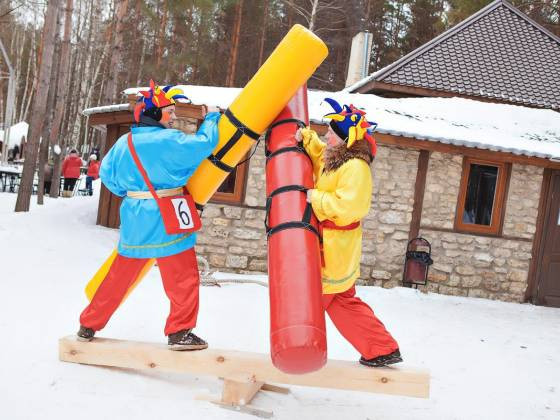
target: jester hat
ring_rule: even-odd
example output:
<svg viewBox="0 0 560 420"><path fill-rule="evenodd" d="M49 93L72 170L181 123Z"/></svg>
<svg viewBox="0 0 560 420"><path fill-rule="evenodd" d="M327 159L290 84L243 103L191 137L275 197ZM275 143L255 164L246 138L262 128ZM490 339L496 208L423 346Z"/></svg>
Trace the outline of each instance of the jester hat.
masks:
<svg viewBox="0 0 560 420"><path fill-rule="evenodd" d="M167 86L161 87L155 84L153 80L150 80L150 86L149 90L142 90L138 92L142 95L139 99L134 111L134 117L136 122L139 122L140 118L140 114L154 108L162 108L175 104L177 99L184 99L189 100L183 93L181 89L171 86Z"/></svg>
<svg viewBox="0 0 560 420"><path fill-rule="evenodd" d="M365 140L370 143L372 154L374 157L376 153L376 143L372 135L373 132L377 126L377 123L367 121L365 115L365 111L359 109L352 105L345 105L341 106L337 101L331 98L325 98L325 101L330 104L334 111L325 115L324 118L330 119L330 126L333 130L341 139L347 143L347 148L351 147L355 141Z"/></svg>

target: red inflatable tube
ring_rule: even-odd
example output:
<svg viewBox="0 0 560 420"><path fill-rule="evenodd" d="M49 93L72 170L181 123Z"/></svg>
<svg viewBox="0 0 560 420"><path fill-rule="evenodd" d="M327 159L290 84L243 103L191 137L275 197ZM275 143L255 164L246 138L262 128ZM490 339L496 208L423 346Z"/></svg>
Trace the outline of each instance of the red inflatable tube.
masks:
<svg viewBox="0 0 560 420"><path fill-rule="evenodd" d="M299 127L308 124L307 87L302 86L270 127L267 137L267 160L266 171L268 258L271 330L270 334L272 363L285 373L300 374L316 371L327 362L327 350L324 311L322 307L321 262L318 231L318 222L306 200L306 189L313 188L313 173L311 161L297 142L295 134Z"/></svg>

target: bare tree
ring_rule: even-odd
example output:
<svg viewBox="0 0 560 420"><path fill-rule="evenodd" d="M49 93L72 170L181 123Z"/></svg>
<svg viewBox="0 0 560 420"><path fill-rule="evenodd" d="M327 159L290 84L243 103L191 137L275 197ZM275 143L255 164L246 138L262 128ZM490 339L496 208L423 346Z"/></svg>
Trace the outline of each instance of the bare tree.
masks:
<svg viewBox="0 0 560 420"><path fill-rule="evenodd" d="M115 5L115 34L113 39L110 64L109 63L108 74L103 91L102 100L105 104L112 104L117 96L118 76L120 74L123 63L122 56L122 49L124 30L123 21L127 12L128 0L115 0L116 4ZM106 137L106 132L101 141L100 150L101 156L104 152Z"/></svg>
<svg viewBox="0 0 560 420"><path fill-rule="evenodd" d="M31 194L32 193L38 150L39 139L42 129L43 120L46 109L54 46L56 26L56 20L60 3L60 0L49 0L43 29L42 42L43 47L42 50L41 63L39 69L39 80L37 88L39 93L36 97L33 104L33 109L30 127L31 132L28 139L25 156L25 161L15 209L16 212L29 211Z"/></svg>
<svg viewBox="0 0 560 420"><path fill-rule="evenodd" d="M341 17L335 21L330 20L330 24L336 24L344 21L344 4L337 0L306 0L301 3L293 0L285 0L285 3L289 6L304 19L307 24L308 30L317 32L329 30L328 26L322 28L317 26L317 17L320 12L341 12Z"/></svg>
<svg viewBox="0 0 560 420"><path fill-rule="evenodd" d="M73 0L66 0L64 34L61 50L60 63L59 85L60 87L57 91L60 95L59 103L67 107L69 66L71 40L73 4ZM52 175L51 187L49 192L50 198L56 198L59 196L60 182L61 154L54 154L54 165ZM49 143L54 146L59 143L62 121L64 113L61 108L55 115L50 136ZM43 188L40 184L39 189Z"/></svg>
<svg viewBox="0 0 560 420"><path fill-rule="evenodd" d="M60 61L60 57L61 43L60 34L62 26L62 17L59 9L57 20L57 26L55 40L55 51L53 55L53 62L50 79L48 93L46 112L44 119L39 148L37 175L38 179L37 192L37 204L43 205L44 186L44 170L45 164L48 160L49 144L49 137L55 112L55 106L58 94L58 73Z"/></svg>
<svg viewBox="0 0 560 420"><path fill-rule="evenodd" d="M243 11L243 0L239 0L236 6L235 13L235 18L233 34L232 44L230 52L230 57L227 78L226 82L226 86L234 86L235 82L235 74L237 61L239 41L241 22Z"/></svg>
<svg viewBox="0 0 560 420"><path fill-rule="evenodd" d="M128 4L128 0L115 0L116 3L115 8L115 32L112 45L112 49L111 60L109 66L109 71L104 90L103 97L103 102L109 104L113 102L117 96L118 76L120 74L122 66L122 49L124 30L123 21L127 11Z"/></svg>
<svg viewBox="0 0 560 420"><path fill-rule="evenodd" d="M266 36L266 28L268 21L268 13L269 0L264 0L263 9L263 17L261 37L260 41L259 56L258 64L259 68L262 65L264 56L264 48Z"/></svg>

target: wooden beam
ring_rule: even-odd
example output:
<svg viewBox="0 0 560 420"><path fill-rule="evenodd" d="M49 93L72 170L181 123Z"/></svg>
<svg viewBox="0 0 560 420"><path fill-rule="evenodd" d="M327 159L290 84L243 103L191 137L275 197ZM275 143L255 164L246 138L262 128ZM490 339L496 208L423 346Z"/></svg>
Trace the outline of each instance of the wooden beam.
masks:
<svg viewBox="0 0 560 420"><path fill-rule="evenodd" d="M415 186L414 200L412 216L409 233L409 241L419 236L421 220L421 215L423 207L423 203L428 169L430 152L425 150L421 150L418 157L418 165Z"/></svg>
<svg viewBox="0 0 560 420"><path fill-rule="evenodd" d="M59 357L61 361L144 370L180 372L228 378L232 378L247 374L255 382L267 382L326 388L350 390L428 398L430 377L429 372L399 367L391 368L369 368L350 361L329 360L325 367L318 371L303 375L291 375L283 373L272 365L269 355L237 351L212 349L190 352L180 352L170 351L165 344L148 343L101 338L96 338L90 342L78 342L74 335L59 339Z"/></svg>
<svg viewBox="0 0 560 420"><path fill-rule="evenodd" d="M115 112L107 112L95 114L90 115L88 121L89 126L109 125L118 124L130 124L134 123L132 111L117 111Z"/></svg>
<svg viewBox="0 0 560 420"><path fill-rule="evenodd" d="M524 296L525 300L537 305L538 279L540 278L542 254L544 250L544 245L543 241L544 233L544 228L546 220L549 201L548 199L550 191L553 171L549 169L545 169L543 173L536 224L536 230L533 241L532 254L528 277L528 286Z"/></svg>
<svg viewBox="0 0 560 420"><path fill-rule="evenodd" d="M245 405L249 404L258 391L262 388L265 382L257 381L254 375L239 374L231 377L224 378L224 386L221 400L222 402L236 405Z"/></svg>
<svg viewBox="0 0 560 420"><path fill-rule="evenodd" d="M554 162L547 159L526 156L505 152L501 152L442 143L434 141L422 140L388 134L379 133L375 133L374 137L378 143L383 144L415 149L432 151L466 156L474 158L503 162L507 162L526 165L530 165L548 168L560 169L560 162Z"/></svg>
<svg viewBox="0 0 560 420"><path fill-rule="evenodd" d="M96 223L102 226L109 227L109 215L110 205L112 193L102 184L100 194L98 206L97 220ZM110 148L116 142L119 132L119 128L117 124L113 124L108 126L106 135L106 139L105 150L102 151L102 156L105 156L107 152Z"/></svg>

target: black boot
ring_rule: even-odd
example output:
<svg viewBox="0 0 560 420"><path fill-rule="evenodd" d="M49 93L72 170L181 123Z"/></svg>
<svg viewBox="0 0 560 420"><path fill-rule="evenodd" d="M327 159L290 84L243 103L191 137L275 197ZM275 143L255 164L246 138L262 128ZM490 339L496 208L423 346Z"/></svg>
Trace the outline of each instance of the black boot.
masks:
<svg viewBox="0 0 560 420"><path fill-rule="evenodd" d="M168 335L168 341L169 349L178 351L191 350L198 350L205 349L209 346L205 341L194 334L191 329L187 329Z"/></svg>
<svg viewBox="0 0 560 420"><path fill-rule="evenodd" d="M399 349L398 349L393 352L389 354L380 356L370 359L366 359L363 357L359 360L360 364L371 367L381 367L401 362L403 361Z"/></svg>
<svg viewBox="0 0 560 420"><path fill-rule="evenodd" d="M80 341L84 342L88 342L92 340L95 334L95 332L93 329L82 326L80 326L80 328L77 334L77 340Z"/></svg>

